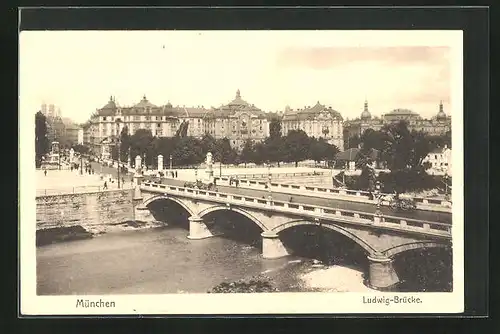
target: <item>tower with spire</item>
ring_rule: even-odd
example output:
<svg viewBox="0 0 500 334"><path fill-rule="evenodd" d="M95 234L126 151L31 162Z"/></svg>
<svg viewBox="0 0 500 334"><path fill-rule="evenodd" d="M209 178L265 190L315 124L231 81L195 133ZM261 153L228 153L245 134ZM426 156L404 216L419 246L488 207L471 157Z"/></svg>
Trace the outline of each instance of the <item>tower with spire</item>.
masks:
<svg viewBox="0 0 500 334"><path fill-rule="evenodd" d="M438 121L439 120L446 120L447 118L446 114L444 113L443 102L441 99L439 106L439 111L436 117Z"/></svg>
<svg viewBox="0 0 500 334"><path fill-rule="evenodd" d="M366 98L365 99L363 111L361 115L361 119L363 120L367 120L371 119L371 115L368 108L368 102Z"/></svg>

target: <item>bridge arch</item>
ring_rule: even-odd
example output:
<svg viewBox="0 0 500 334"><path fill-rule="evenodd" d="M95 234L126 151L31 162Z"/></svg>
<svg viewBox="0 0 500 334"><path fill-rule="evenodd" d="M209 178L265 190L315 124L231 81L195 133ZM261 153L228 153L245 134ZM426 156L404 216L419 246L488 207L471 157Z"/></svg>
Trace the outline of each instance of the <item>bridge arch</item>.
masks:
<svg viewBox="0 0 500 334"><path fill-rule="evenodd" d="M229 207L221 205L218 205L205 209L198 213L198 216L202 218L210 213L218 211L229 211L236 212L244 216L250 220L258 226L263 231L268 231L269 229L258 219L251 214L247 212L246 211L236 207Z"/></svg>
<svg viewBox="0 0 500 334"><path fill-rule="evenodd" d="M386 250L381 253L386 256L391 258L401 253L411 250L421 249L436 248L446 248L451 246L448 243L432 241L425 241L421 242L417 242L406 244L400 245Z"/></svg>
<svg viewBox="0 0 500 334"><path fill-rule="evenodd" d="M176 203L179 205L188 212L189 216L191 216L195 215L195 214L192 209L187 206L183 201L176 198L163 195L158 195L149 198L143 202L144 206L148 206L150 204L155 201L162 200L168 200Z"/></svg>
<svg viewBox="0 0 500 334"><path fill-rule="evenodd" d="M277 233L279 233L287 229L297 226L301 226L312 225L329 229L343 235L353 241L366 251L368 254L372 254L377 253L377 250L365 241L354 234L331 222L325 222L319 223L301 219L303 220L295 220L284 223L275 227L270 231Z"/></svg>

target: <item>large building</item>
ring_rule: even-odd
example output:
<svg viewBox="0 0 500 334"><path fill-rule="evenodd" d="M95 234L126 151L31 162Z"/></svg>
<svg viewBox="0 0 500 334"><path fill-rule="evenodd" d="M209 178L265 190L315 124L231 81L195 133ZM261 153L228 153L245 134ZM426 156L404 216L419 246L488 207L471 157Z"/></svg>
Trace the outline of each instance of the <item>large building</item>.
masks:
<svg viewBox="0 0 500 334"><path fill-rule="evenodd" d="M142 100L132 106L120 106L112 95L107 104L95 112L84 126L84 140L96 154L102 150L102 143L105 139L117 136L126 125L131 135L140 129L150 129L153 136L162 137L174 137L182 124L187 124L187 135L200 138L205 134L210 134L216 139L225 137L230 139L232 146L238 149L242 148L246 140L257 142L267 137L269 133L269 119L266 113L254 105L242 100L239 89L234 99L229 103L218 108L206 108L202 106L193 107L179 106L173 106L170 102L162 106L158 106L152 103L144 95Z"/></svg>
<svg viewBox="0 0 500 334"><path fill-rule="evenodd" d="M284 114L282 118L282 126L283 134L286 135L288 131L302 129L309 137L321 138L325 139L328 143L335 145L342 152L344 148L343 137L343 119L340 113L330 107L323 106L319 101L313 106L295 110L291 109L287 106Z"/></svg>
<svg viewBox="0 0 500 334"><path fill-rule="evenodd" d="M384 115L380 118L372 116L368 108L368 102L365 100L363 111L359 118L345 122L345 127L350 137L356 135L361 136L366 129L380 130L385 124L389 124L401 121L406 121L410 130L422 131L432 135L441 135L451 130L451 117L446 115L444 112L442 102L440 102L438 113L430 119L424 119L417 113L411 110L398 108Z"/></svg>

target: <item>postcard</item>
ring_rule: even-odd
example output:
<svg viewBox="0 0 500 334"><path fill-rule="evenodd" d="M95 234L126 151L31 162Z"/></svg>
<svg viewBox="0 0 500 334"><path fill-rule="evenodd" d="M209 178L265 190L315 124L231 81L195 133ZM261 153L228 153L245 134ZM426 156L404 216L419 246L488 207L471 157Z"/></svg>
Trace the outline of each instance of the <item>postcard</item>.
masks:
<svg viewBox="0 0 500 334"><path fill-rule="evenodd" d="M21 31L19 53L20 137L20 306L22 315L239 314L459 313L464 311L463 122L462 31L443 31L121 31Z"/></svg>

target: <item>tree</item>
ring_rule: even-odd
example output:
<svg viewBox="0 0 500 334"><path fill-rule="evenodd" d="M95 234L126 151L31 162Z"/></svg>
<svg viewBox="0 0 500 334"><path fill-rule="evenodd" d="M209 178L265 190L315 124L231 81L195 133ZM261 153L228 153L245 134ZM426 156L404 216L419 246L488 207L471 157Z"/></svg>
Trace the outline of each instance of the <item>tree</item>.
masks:
<svg viewBox="0 0 500 334"><path fill-rule="evenodd" d="M202 150L205 155L209 152L210 152L213 154L215 154L216 146L216 141L214 137L207 133L205 133L201 140L201 144Z"/></svg>
<svg viewBox="0 0 500 334"><path fill-rule="evenodd" d="M172 153L173 160L176 165L186 165L199 164L204 160L204 156L202 150L199 140L193 137L182 137L176 139L175 143L175 147Z"/></svg>
<svg viewBox="0 0 500 334"><path fill-rule="evenodd" d="M272 119L269 124L269 133L270 133L269 137L272 138L278 138L282 136L282 132L281 134L282 128L281 121L278 119Z"/></svg>
<svg viewBox="0 0 500 334"><path fill-rule="evenodd" d="M235 162L237 156L237 152L231 147L230 142L228 138L222 138L224 139L220 139L216 140L215 145L214 159L217 161L221 162L224 164L231 164Z"/></svg>
<svg viewBox="0 0 500 334"><path fill-rule="evenodd" d="M308 155L308 151L310 146L310 140L306 133L302 130L290 130L284 140L285 155L285 161L295 162L295 167L298 167L298 162L307 159Z"/></svg>
<svg viewBox="0 0 500 334"><path fill-rule="evenodd" d="M338 148L334 145L332 145L327 142L322 138L317 139L313 137L310 141L309 158L317 162L326 161L330 161L334 159L335 155L339 152Z"/></svg>
<svg viewBox="0 0 500 334"><path fill-rule="evenodd" d="M423 163L424 158L428 155L432 147L428 137L423 132L409 131L406 123L402 121L398 123L385 126L382 130L385 136L383 148L381 153L391 172L387 175L383 176L384 182L390 183L390 187L398 192L403 192L409 190L423 189L432 187L433 183L428 181L429 176L425 171L428 165Z"/></svg>
<svg viewBox="0 0 500 334"><path fill-rule="evenodd" d="M129 150L131 146L131 136L129 135L129 131L127 126L124 126L120 134L120 146L121 154L120 161L123 162L127 162L128 158Z"/></svg>
<svg viewBox="0 0 500 334"><path fill-rule="evenodd" d="M133 160L139 154L142 158L146 157L146 161L143 162L147 164L152 164L153 159L150 148L152 147L153 137L151 131L147 129L138 129L130 138L130 145L131 156Z"/></svg>
<svg viewBox="0 0 500 334"><path fill-rule="evenodd" d="M361 142L360 137L357 135L351 135L347 132L344 132L344 147L346 150L350 148L358 148Z"/></svg>
<svg viewBox="0 0 500 334"><path fill-rule="evenodd" d="M164 158L163 161L164 161L164 165L169 163L170 156L174 151L176 146L175 139L176 138L163 137L159 137L161 138L155 138L152 144L153 146L153 151L155 156L157 156L161 154Z"/></svg>
<svg viewBox="0 0 500 334"><path fill-rule="evenodd" d="M260 142L256 144L254 148L255 152L255 154L252 161L256 164L259 165L266 161L265 159L266 155L266 147L263 142Z"/></svg>
<svg viewBox="0 0 500 334"><path fill-rule="evenodd" d="M255 158L255 146L251 140L246 140L243 148L239 156L240 161L245 164L245 168L247 163L253 162Z"/></svg>
<svg viewBox="0 0 500 334"><path fill-rule="evenodd" d="M433 150L434 149L439 148L443 148L446 146L451 149L451 131L447 131L446 133L439 135L429 135L428 138L431 144Z"/></svg>
<svg viewBox="0 0 500 334"><path fill-rule="evenodd" d="M272 162L276 162L279 167L281 161L283 161L285 157L284 152L284 138L280 137L268 137L264 142L264 148L263 155L264 161L268 162L268 163Z"/></svg>
<svg viewBox="0 0 500 334"><path fill-rule="evenodd" d="M45 115L40 111L35 114L35 164L38 169L41 165L42 157L49 152L49 143L47 137L47 121Z"/></svg>
<svg viewBox="0 0 500 334"><path fill-rule="evenodd" d="M360 142L362 146L362 148L366 150L375 149L379 151L383 149L385 141L385 133L380 131L376 131L372 129L366 129L360 138Z"/></svg>

